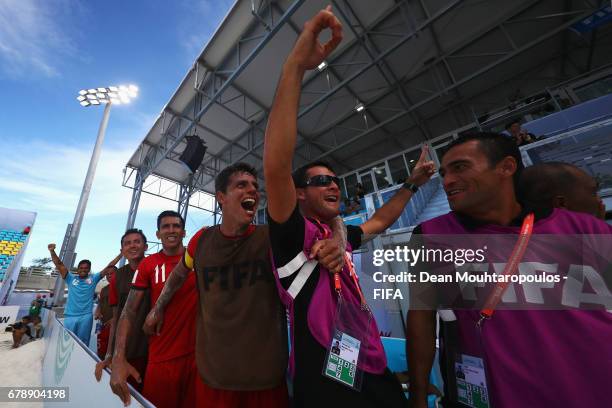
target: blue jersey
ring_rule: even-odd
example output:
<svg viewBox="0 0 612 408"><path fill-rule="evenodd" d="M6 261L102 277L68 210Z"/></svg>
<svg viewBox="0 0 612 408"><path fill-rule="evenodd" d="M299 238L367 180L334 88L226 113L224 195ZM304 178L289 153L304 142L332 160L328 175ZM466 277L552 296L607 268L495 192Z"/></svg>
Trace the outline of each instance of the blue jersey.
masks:
<svg viewBox="0 0 612 408"><path fill-rule="evenodd" d="M65 316L76 316L88 314L92 314L93 304L93 299L97 283L102 279L101 273L90 274L87 278L81 279L77 274L68 273L66 277L66 284L68 288L68 298L65 310Z"/></svg>

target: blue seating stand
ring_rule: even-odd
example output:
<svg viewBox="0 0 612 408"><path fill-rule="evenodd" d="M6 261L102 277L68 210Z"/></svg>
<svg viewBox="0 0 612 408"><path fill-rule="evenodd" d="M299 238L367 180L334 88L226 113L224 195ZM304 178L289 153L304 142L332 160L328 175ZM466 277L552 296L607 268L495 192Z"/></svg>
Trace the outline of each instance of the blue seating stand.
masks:
<svg viewBox="0 0 612 408"><path fill-rule="evenodd" d="M406 354L406 339L387 337L381 337L382 342L387 359L387 365L390 370L394 372L400 372L407 371L408 369ZM443 389L441 380L438 375L436 370L432 369L429 382L442 391ZM428 408L434 408L438 407L439 397L432 394L428 396Z"/></svg>

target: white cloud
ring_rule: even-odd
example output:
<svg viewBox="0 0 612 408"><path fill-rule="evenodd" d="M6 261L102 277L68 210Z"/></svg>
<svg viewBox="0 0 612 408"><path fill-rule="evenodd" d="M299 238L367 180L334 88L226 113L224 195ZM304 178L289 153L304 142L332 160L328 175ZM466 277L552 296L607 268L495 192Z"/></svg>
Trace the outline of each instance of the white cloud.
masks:
<svg viewBox="0 0 612 408"><path fill-rule="evenodd" d="M5 160L0 168L0 207L13 208L36 212L37 216L24 265L28 265L32 259L46 256L46 244L50 242L61 243L67 223L72 223L87 170L93 146L79 147L30 140L22 141L13 139L9 141L5 138L0 141L0 150L11 152L11 157L24 159ZM117 148L105 143L99 161L81 230L77 250L90 257L95 264L101 264L113 258L117 249L117 240L125 229L132 190L122 186L123 169L136 146ZM154 239L155 217L161 210L176 209L177 203L147 194L142 194L139 204L137 226L144 229L150 239ZM187 226L190 235L207 222L203 221L204 212L191 209L188 218ZM160 191L173 191L170 182L160 186Z"/></svg>
<svg viewBox="0 0 612 408"><path fill-rule="evenodd" d="M0 70L6 75L13 78L27 77L33 73L49 77L55 77L59 75L58 65L61 58L70 55L74 55L76 51L74 44L67 33L66 25L61 24L62 13L66 11L68 7L73 8L73 5L60 0L50 1L22 0L0 0Z"/></svg>
<svg viewBox="0 0 612 408"><path fill-rule="evenodd" d="M91 156L92 151L87 148L79 148L36 141L32 143L15 143L2 147L6 151L11 151L14 157L27 157L29 160L14 160L6 161L0 170L0 179L4 180L0 186L0 201L9 201L4 204L10 207L11 196L18 202L34 204L33 211L46 211L74 213L79 199ZM89 198L87 209L87 216L102 216L116 214L127 214L132 193L130 189L122 186L124 168L134 149L116 149L107 146L103 146ZM155 210L159 208L159 202L151 199L146 195L142 195L139 209L148 210Z"/></svg>

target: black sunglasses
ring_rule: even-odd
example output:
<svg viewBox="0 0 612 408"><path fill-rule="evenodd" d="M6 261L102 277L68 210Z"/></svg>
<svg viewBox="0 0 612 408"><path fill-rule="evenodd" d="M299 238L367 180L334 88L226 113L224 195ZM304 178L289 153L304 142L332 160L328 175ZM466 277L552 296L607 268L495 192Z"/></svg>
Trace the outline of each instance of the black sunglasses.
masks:
<svg viewBox="0 0 612 408"><path fill-rule="evenodd" d="M333 181L340 188L340 180L338 177L329 175L317 175L313 176L306 181L305 186L316 186L314 187L329 186Z"/></svg>

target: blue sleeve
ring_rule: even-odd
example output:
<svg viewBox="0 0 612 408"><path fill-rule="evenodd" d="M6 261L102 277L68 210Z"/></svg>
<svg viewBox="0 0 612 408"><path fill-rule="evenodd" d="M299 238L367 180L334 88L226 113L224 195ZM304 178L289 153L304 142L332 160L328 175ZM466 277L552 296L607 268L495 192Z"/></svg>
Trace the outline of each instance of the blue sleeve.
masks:
<svg viewBox="0 0 612 408"><path fill-rule="evenodd" d="M98 285L97 284L102 278L102 274L100 272L93 274L93 279L94 285Z"/></svg>
<svg viewBox="0 0 612 408"><path fill-rule="evenodd" d="M73 274L69 271L68 271L65 279L67 284L71 284L71 283L74 279L74 274Z"/></svg>

